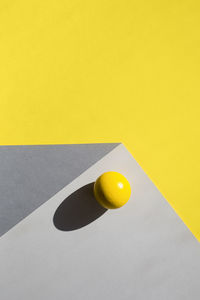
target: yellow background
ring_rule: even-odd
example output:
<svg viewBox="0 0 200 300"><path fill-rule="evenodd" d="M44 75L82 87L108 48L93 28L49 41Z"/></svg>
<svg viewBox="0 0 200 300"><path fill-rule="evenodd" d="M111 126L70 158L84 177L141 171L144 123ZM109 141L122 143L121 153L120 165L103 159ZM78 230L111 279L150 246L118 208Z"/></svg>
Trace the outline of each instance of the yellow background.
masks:
<svg viewBox="0 0 200 300"><path fill-rule="evenodd" d="M200 241L200 186L199 182L200 162L199 156L200 152L200 103L200 2L192 0L147 1L122 0L100 0L96 1L58 0L41 1L37 0L0 0L0 144L88 143L99 142L124 142L132 154L196 236Z"/></svg>

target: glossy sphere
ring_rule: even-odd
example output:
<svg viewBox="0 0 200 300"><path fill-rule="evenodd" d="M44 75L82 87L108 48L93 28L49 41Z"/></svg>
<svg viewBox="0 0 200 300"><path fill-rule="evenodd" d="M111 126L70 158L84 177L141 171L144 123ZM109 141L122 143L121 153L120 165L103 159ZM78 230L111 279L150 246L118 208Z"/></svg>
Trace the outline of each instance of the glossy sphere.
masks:
<svg viewBox="0 0 200 300"><path fill-rule="evenodd" d="M106 172L101 175L96 181L94 185L94 194L97 201L105 208L110 209L114 209L118 208L122 206L129 200L131 193L131 188L129 183L127 179L121 174L117 172Z"/></svg>

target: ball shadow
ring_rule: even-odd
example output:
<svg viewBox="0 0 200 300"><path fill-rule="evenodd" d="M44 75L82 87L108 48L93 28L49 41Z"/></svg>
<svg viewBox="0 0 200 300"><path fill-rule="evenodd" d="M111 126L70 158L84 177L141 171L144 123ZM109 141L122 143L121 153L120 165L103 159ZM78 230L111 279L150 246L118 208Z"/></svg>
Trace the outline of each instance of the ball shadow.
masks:
<svg viewBox="0 0 200 300"><path fill-rule="evenodd" d="M82 187L73 193L64 200L57 209L55 213L53 218L53 222L56 228L63 231L70 231L79 229L89 224L97 219L104 214L107 210L98 203L94 197L93 190L94 183L90 183Z"/></svg>

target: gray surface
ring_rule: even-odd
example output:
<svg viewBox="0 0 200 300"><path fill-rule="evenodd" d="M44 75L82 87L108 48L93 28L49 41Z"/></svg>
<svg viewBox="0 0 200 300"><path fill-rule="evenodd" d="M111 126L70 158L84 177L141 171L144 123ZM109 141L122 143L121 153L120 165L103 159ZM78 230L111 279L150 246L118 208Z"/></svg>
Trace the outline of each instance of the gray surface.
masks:
<svg viewBox="0 0 200 300"><path fill-rule="evenodd" d="M0 238L0 283L1 299L30 300L64 300L68 299L73 300L128 300L132 299L141 300L200 300L200 292L199 278L200 272L200 245L142 170L133 158L122 145L120 145L54 196L11 230ZM83 186L93 181L102 173L110 170L122 172L130 181L133 191L132 196L128 203L120 209L106 212L88 225L76 230L68 231L58 230L54 225L53 220L55 212L63 201L69 196L68 200L73 201L70 195ZM70 218L75 220L79 212L79 205Z"/></svg>
<svg viewBox="0 0 200 300"><path fill-rule="evenodd" d="M114 148L118 144L84 144L80 145L52 145L18 146L0 146L0 236L37 208L84 171L93 164Z"/></svg>

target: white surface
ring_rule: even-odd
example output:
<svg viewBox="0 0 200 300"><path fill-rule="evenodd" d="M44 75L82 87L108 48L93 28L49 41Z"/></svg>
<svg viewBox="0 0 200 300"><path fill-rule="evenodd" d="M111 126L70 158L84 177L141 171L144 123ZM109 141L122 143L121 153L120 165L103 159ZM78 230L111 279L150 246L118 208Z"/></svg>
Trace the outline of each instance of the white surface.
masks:
<svg viewBox="0 0 200 300"><path fill-rule="evenodd" d="M3 236L0 240L0 291L2 300L40 300L44 299L53 300L58 299L81 300L142 299L147 300L200 299L200 287L199 283L200 267L200 251L199 244L172 209L133 158L122 145L120 145L76 179ZM80 187L93 181L102 173L109 170L118 171L124 174L131 183L133 192L130 201L121 209L108 211L98 219L83 228L73 231L60 231L53 225L53 217L57 208L64 199Z"/></svg>

